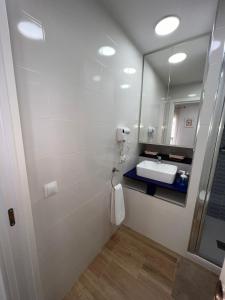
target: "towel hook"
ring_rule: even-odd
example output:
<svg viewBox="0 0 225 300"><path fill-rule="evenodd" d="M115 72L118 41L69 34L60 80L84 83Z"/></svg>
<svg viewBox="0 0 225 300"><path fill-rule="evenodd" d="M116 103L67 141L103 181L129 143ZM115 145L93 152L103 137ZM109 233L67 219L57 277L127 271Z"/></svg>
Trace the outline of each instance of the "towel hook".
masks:
<svg viewBox="0 0 225 300"><path fill-rule="evenodd" d="M113 190L114 188L113 181L114 175L117 171L118 172L120 171L118 169L114 167L112 170L111 183Z"/></svg>

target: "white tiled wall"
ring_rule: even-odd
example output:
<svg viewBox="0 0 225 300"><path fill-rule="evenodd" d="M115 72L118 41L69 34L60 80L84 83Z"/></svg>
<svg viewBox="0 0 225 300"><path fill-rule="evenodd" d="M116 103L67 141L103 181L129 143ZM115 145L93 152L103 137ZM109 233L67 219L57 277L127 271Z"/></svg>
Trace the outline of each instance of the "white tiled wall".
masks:
<svg viewBox="0 0 225 300"><path fill-rule="evenodd" d="M109 237L112 230L109 220L110 182L112 166L118 166L118 146L115 141L115 128L119 125L130 126L131 132L129 139L129 159L124 169L132 167L137 159L137 129L139 109L142 58L140 54L117 26L94 0L8 0L7 5L10 27L21 118L32 204L42 281L46 300L60 300L81 272L94 257ZM43 26L45 33L45 40L38 41L29 39L20 34L17 28L18 21L35 20ZM58 182L59 191L56 195L46 199L44 198L43 185L54 180ZM111 57L103 57L98 54L98 48L105 45L116 48L116 54ZM133 75L123 74L123 67L134 67L138 71ZM122 90L120 85L128 82L131 88ZM93 76L98 76L99 81L94 81Z"/></svg>

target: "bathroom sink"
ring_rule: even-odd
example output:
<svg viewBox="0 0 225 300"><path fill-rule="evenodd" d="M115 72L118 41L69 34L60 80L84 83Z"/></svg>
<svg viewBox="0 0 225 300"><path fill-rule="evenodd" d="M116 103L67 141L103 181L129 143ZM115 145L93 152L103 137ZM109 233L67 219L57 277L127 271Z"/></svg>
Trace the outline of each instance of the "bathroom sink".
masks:
<svg viewBox="0 0 225 300"><path fill-rule="evenodd" d="M173 183L177 172L177 166L176 166L169 164L162 163L151 161L146 161L143 161L136 166L136 169L137 175L143 177L166 183L171 184Z"/></svg>

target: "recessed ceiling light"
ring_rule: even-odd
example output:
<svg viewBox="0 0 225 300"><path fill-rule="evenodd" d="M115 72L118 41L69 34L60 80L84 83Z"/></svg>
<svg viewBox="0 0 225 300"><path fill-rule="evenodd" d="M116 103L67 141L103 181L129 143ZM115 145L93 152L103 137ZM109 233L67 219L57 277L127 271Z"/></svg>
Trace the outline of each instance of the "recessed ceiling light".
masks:
<svg viewBox="0 0 225 300"><path fill-rule="evenodd" d="M132 67L127 67L123 69L124 73L131 75L136 73L136 69Z"/></svg>
<svg viewBox="0 0 225 300"><path fill-rule="evenodd" d="M196 97L198 95L194 93L193 94L189 94L188 97Z"/></svg>
<svg viewBox="0 0 225 300"><path fill-rule="evenodd" d="M121 84L120 87L122 89L126 89L130 88L130 84Z"/></svg>
<svg viewBox="0 0 225 300"><path fill-rule="evenodd" d="M168 63L174 64L179 63L183 61L187 58L187 54L182 52L181 53L177 53L172 55L173 56L170 56L168 60L170 62Z"/></svg>
<svg viewBox="0 0 225 300"><path fill-rule="evenodd" d="M111 56L115 55L116 51L113 47L108 46L105 46L101 47L98 51L100 55L105 56Z"/></svg>
<svg viewBox="0 0 225 300"><path fill-rule="evenodd" d="M45 38L44 29L43 31L42 25L36 22L26 21L22 21L18 23L17 27L20 33L24 36L30 39L37 40L44 40Z"/></svg>
<svg viewBox="0 0 225 300"><path fill-rule="evenodd" d="M178 27L180 23L180 19L176 16L168 16L162 19L156 24L155 29L155 33L158 35L162 36L167 35L175 31Z"/></svg>

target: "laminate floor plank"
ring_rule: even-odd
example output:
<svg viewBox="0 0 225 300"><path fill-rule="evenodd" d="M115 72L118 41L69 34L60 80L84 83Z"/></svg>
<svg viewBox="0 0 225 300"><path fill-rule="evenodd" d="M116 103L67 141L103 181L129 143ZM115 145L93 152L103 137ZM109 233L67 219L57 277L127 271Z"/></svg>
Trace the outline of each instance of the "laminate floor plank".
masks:
<svg viewBox="0 0 225 300"><path fill-rule="evenodd" d="M76 282L71 290L63 300L175 300L183 300L186 296L185 300L193 300L193 294L196 290L196 283L189 278L186 265L190 267L192 271L194 268L191 262L183 259L177 254L159 244L124 226L121 226L106 244L102 250ZM211 274L207 275L209 271L201 269L203 273L200 273L203 278L213 278ZM191 292L190 297L184 287L186 280L189 285L188 288ZM183 296L181 288L185 290ZM197 294L199 300L203 299ZM183 278L183 272L187 277Z"/></svg>

